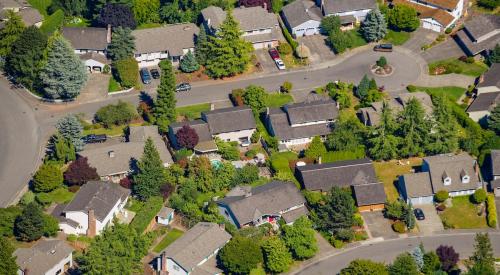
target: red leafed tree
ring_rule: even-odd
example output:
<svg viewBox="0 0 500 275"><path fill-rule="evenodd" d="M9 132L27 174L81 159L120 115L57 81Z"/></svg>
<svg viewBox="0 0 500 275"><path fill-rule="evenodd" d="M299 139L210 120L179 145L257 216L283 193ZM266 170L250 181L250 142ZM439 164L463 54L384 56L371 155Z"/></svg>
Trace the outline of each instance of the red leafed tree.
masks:
<svg viewBox="0 0 500 275"><path fill-rule="evenodd" d="M438 256L440 260L442 267L443 270L447 272L453 269L457 264L459 259L459 255L454 249L452 246L448 246L442 245L436 249L436 253Z"/></svg>
<svg viewBox="0 0 500 275"><path fill-rule="evenodd" d="M99 180L99 177L97 173L96 168L90 167L86 157L81 157L71 163L68 168L64 174L64 178L67 185L71 186L76 185L80 186L91 180Z"/></svg>
<svg viewBox="0 0 500 275"><path fill-rule="evenodd" d="M178 142L181 147L189 149L193 149L198 143L199 139L199 137L195 130L187 125L184 125L182 128L177 131L176 136Z"/></svg>
<svg viewBox="0 0 500 275"><path fill-rule="evenodd" d="M128 177L124 177L126 178L122 178L119 183L120 185L121 186L127 189L131 189L132 187L132 180Z"/></svg>
<svg viewBox="0 0 500 275"><path fill-rule="evenodd" d="M165 200L169 198L171 194L175 191L175 186L174 186L170 184L165 184L160 187L160 191L164 199Z"/></svg>

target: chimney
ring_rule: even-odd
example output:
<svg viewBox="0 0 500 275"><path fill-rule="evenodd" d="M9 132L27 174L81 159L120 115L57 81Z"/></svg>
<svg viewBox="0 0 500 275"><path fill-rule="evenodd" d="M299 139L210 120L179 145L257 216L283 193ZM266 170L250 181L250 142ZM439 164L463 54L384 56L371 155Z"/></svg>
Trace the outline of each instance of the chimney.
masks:
<svg viewBox="0 0 500 275"><path fill-rule="evenodd" d="M210 103L210 109L211 111L215 110L215 104L214 103Z"/></svg>
<svg viewBox="0 0 500 275"><path fill-rule="evenodd" d="M114 158L115 156L115 152L112 150L108 152L108 154L110 158Z"/></svg>
<svg viewBox="0 0 500 275"><path fill-rule="evenodd" d="M93 209L89 209L88 212L88 222L87 235L88 237L92 237L96 236L96 221L95 214Z"/></svg>
<svg viewBox="0 0 500 275"><path fill-rule="evenodd" d="M160 270L166 272L167 270L167 258L165 253L162 253L161 256L161 266Z"/></svg>
<svg viewBox="0 0 500 275"><path fill-rule="evenodd" d="M112 33L111 29L111 25L109 23L107 26L107 34L106 39L108 44L111 43Z"/></svg>
<svg viewBox="0 0 500 275"><path fill-rule="evenodd" d="M25 268L23 271L23 275L28 275L30 273L28 268Z"/></svg>

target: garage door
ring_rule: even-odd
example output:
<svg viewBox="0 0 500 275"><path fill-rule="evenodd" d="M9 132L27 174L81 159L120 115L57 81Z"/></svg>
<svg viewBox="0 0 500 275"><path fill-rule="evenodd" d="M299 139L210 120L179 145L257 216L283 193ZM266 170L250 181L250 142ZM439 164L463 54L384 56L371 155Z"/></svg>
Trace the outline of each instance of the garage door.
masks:
<svg viewBox="0 0 500 275"><path fill-rule="evenodd" d="M317 34L317 29L315 28L309 28L307 29L306 30L305 36L306 35L312 35Z"/></svg>
<svg viewBox="0 0 500 275"><path fill-rule="evenodd" d="M261 49L265 48L265 43L255 43L253 44L254 48L255 49Z"/></svg>
<svg viewBox="0 0 500 275"><path fill-rule="evenodd" d="M442 31L441 30L441 27L439 25L433 24L430 22L428 22L424 21L423 24L423 28L432 30L438 32Z"/></svg>

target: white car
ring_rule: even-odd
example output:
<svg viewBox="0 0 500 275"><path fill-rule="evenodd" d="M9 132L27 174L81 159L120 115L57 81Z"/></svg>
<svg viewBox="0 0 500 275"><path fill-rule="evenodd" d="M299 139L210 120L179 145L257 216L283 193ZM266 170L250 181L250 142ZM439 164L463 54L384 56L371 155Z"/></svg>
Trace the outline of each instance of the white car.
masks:
<svg viewBox="0 0 500 275"><path fill-rule="evenodd" d="M284 63L281 59L277 59L275 60L276 66L277 66L279 70L285 70L286 68Z"/></svg>

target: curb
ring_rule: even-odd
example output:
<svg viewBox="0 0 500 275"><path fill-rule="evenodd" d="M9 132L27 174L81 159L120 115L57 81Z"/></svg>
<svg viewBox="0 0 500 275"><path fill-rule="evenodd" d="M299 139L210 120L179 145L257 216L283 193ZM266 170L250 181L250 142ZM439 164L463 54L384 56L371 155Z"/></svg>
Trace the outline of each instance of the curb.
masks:
<svg viewBox="0 0 500 275"><path fill-rule="evenodd" d="M111 97L115 95L118 95L128 93L134 90L134 88L129 88L131 89L124 90L113 92L110 93L110 92L107 93L107 97L108 97L112 96Z"/></svg>

